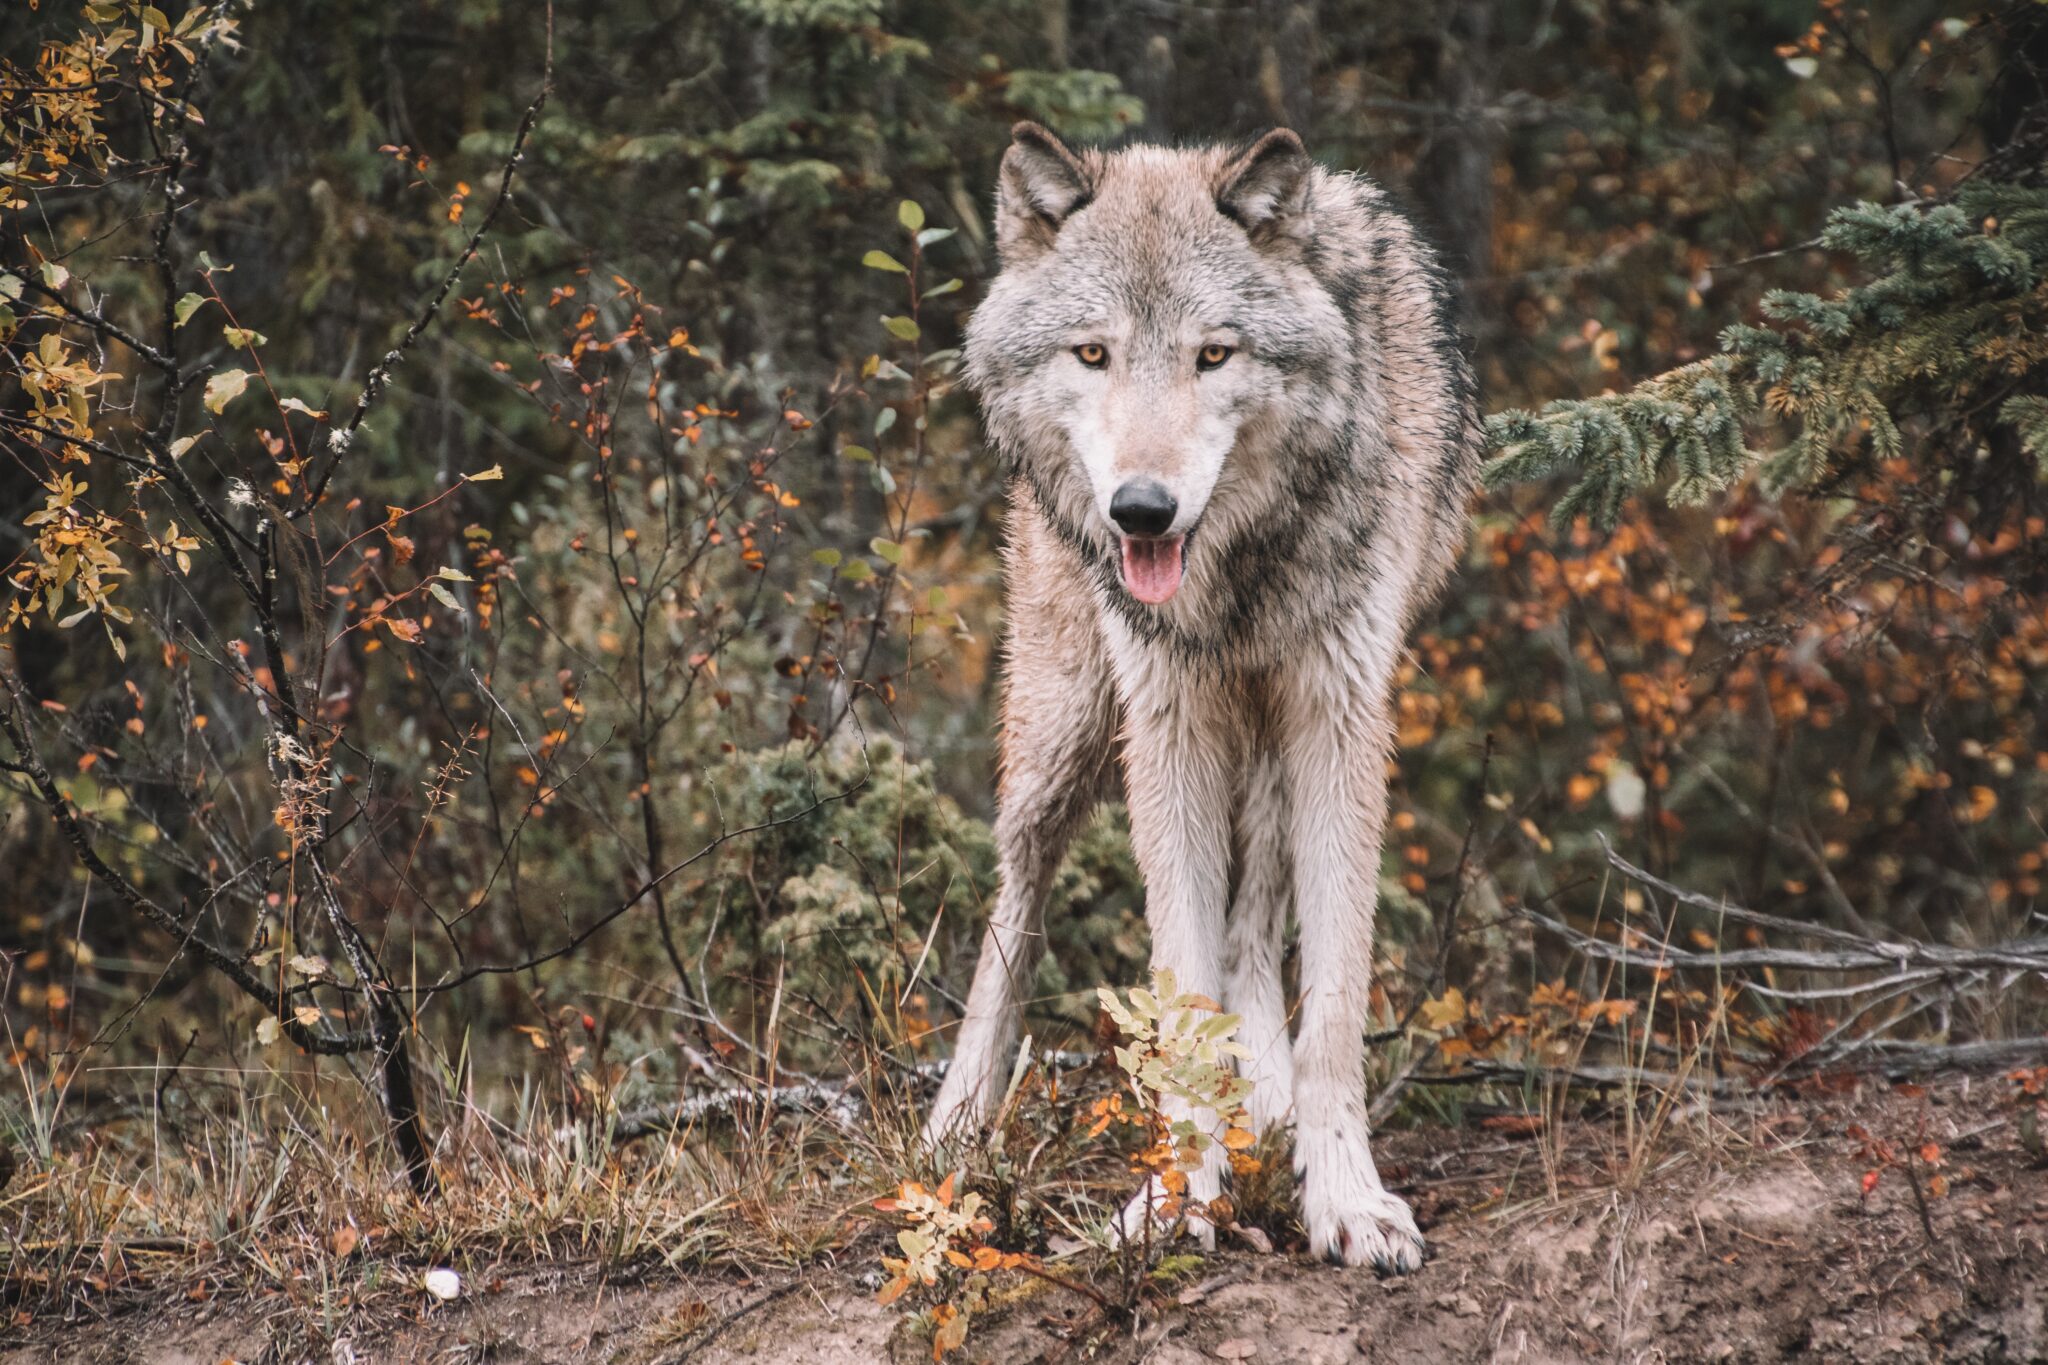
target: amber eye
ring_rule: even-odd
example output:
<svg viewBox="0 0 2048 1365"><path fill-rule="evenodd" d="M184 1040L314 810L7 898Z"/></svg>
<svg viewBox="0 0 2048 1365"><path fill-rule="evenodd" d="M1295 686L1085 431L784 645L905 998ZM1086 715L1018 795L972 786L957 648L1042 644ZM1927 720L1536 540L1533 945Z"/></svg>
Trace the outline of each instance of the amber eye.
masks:
<svg viewBox="0 0 2048 1365"><path fill-rule="evenodd" d="M1213 370L1224 364L1234 352L1232 347L1212 343L1201 348L1198 354L1198 370Z"/></svg>
<svg viewBox="0 0 2048 1365"><path fill-rule="evenodd" d="M1073 347L1073 354L1086 366L1092 369L1100 369L1106 365L1108 357L1106 348L1100 344L1088 343Z"/></svg>

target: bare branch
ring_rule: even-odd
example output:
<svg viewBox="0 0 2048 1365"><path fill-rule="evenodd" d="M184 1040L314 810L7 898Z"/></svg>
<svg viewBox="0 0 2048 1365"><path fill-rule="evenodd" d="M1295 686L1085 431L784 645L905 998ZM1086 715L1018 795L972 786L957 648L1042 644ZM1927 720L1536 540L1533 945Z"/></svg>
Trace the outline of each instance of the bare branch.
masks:
<svg viewBox="0 0 2048 1365"><path fill-rule="evenodd" d="M1625 860L1601 838L1608 862L1625 876L1684 905L1717 916L1835 944L1839 951L1764 948L1700 952L1664 945L1647 950L1606 942L1524 906L1517 913L1567 938L1590 955L1605 959L1686 968L1774 967L1826 972L1868 970L1895 972L1917 969L1950 972L1989 968L2048 973L2048 938L2017 940L1987 948L1961 948L1915 941L1892 941L1863 937L1848 931L1764 913L1676 887Z"/></svg>

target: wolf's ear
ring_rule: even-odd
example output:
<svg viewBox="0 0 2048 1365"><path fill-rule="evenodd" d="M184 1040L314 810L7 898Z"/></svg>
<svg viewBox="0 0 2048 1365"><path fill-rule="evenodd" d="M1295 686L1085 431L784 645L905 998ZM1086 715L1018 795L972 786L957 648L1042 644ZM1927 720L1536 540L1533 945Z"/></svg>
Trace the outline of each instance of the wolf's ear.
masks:
<svg viewBox="0 0 2048 1365"><path fill-rule="evenodd" d="M1081 157L1043 126L1027 121L1013 125L1013 141L1003 157L999 174L997 213L998 246L1006 259L1023 259L1051 246L1063 221L1088 203L1095 193L1089 172Z"/></svg>
<svg viewBox="0 0 2048 1365"><path fill-rule="evenodd" d="M1312 164L1298 135L1285 128L1269 131L1224 167L1217 180L1216 201L1219 210L1245 228L1256 243L1291 233L1303 221Z"/></svg>

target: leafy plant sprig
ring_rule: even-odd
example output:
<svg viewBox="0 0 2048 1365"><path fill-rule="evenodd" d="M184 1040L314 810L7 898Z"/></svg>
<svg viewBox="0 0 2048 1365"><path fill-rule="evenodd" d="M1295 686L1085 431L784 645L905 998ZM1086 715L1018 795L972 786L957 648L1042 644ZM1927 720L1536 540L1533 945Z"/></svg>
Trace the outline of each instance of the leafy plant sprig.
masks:
<svg viewBox="0 0 2048 1365"><path fill-rule="evenodd" d="M1190 1212L1224 1225L1232 1221L1228 1209L1212 1209L1188 1200L1188 1175L1201 1167L1217 1140L1196 1117L1173 1118L1168 1100L1179 1101L1195 1113L1212 1112L1224 1129L1221 1140L1233 1171L1242 1177L1257 1172L1261 1163L1249 1153L1256 1142L1244 1104L1254 1085L1234 1071L1231 1059L1249 1059L1249 1050L1232 1040L1242 1016L1223 1012L1219 1003L1201 994L1181 991L1171 970L1155 971L1151 989L1133 988L1124 999L1106 987L1098 989L1098 1000L1128 1041L1112 1050L1128 1091L1101 1098L1091 1107L1089 1136L1099 1135L1115 1124L1135 1128L1144 1144L1131 1158L1133 1172L1157 1181L1167 1196L1156 1212L1167 1225Z"/></svg>

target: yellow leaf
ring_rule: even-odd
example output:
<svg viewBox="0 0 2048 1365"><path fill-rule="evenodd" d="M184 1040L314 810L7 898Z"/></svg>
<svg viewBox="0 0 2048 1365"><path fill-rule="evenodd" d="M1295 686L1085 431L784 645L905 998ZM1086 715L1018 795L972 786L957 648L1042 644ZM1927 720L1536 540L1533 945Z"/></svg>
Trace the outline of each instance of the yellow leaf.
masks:
<svg viewBox="0 0 2048 1365"><path fill-rule="evenodd" d="M244 391L251 377L247 371L235 369L218 373L209 378L203 393L203 403L208 410L217 415L223 412L226 406Z"/></svg>
<svg viewBox="0 0 2048 1365"><path fill-rule="evenodd" d="M947 1352L962 1345L966 1336L969 1318L952 1305L942 1304L933 1309L933 1318L938 1325L933 1337L933 1359L938 1360Z"/></svg>
<svg viewBox="0 0 2048 1365"><path fill-rule="evenodd" d="M1420 1009L1425 1023L1430 1029L1440 1031L1453 1028L1463 1023L1468 1017L1469 1009L1467 1001L1458 987L1449 987L1442 997L1426 1001Z"/></svg>

